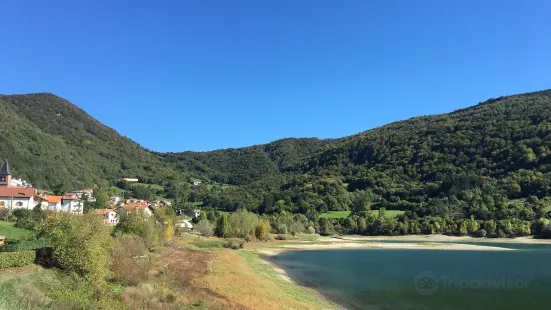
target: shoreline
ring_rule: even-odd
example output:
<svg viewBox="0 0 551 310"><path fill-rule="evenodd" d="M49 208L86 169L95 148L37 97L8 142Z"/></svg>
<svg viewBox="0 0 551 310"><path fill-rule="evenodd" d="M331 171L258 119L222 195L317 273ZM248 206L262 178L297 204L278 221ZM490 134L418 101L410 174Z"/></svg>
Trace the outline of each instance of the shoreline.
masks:
<svg viewBox="0 0 551 310"><path fill-rule="evenodd" d="M274 255L264 254L263 253L259 255L262 262L263 263L271 267L278 275L282 279L296 286L304 289L317 298L321 300L332 307L329 309L343 310L347 309L327 297L317 290L313 288L302 285L293 280L284 269L280 267L269 259L269 257Z"/></svg>
<svg viewBox="0 0 551 310"><path fill-rule="evenodd" d="M271 267L282 279L306 290L324 302L336 309L346 309L344 305L339 304L314 288L302 285L293 280L286 271L275 263L271 258L279 254L290 251L365 249L422 250L449 250L472 251L515 251L515 249L497 246L494 243L513 244L546 244L551 245L551 240L547 239L535 239L528 237L521 237L513 239L505 238L486 238L460 237L440 235L416 236L360 236L350 235L352 236L332 237L321 237L315 240L289 240L285 242L258 244L248 250L258 253L263 263ZM484 243L489 243L489 245L484 245Z"/></svg>
<svg viewBox="0 0 551 310"><path fill-rule="evenodd" d="M521 237L512 239L508 238L486 238L460 237L440 235L432 235L390 236L365 236L349 235L351 236L333 237L321 237L315 240L289 240L285 242L271 243L265 245L255 246L253 249L264 255L276 255L283 252L294 250L312 250L335 249L390 249L405 250L409 249L426 250L471 250L494 251L510 251L516 249L495 245L496 243L509 244L520 244L551 245L551 239L535 239L527 237Z"/></svg>

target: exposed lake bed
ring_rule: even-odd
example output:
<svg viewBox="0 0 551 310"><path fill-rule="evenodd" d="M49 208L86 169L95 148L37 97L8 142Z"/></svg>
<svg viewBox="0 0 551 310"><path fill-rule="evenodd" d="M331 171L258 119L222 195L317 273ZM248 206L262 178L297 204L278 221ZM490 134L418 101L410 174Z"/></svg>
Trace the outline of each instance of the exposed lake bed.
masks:
<svg viewBox="0 0 551 310"><path fill-rule="evenodd" d="M548 263L551 256L551 245L548 240L537 240L525 238L511 239L481 239L440 236L408 236L404 237L349 237L341 239L325 238L316 241L285 244L260 251L268 256L267 260L276 266L295 283L315 290L333 302L347 309L512 309L521 308L536 309L546 307L551 301L551 268Z"/></svg>

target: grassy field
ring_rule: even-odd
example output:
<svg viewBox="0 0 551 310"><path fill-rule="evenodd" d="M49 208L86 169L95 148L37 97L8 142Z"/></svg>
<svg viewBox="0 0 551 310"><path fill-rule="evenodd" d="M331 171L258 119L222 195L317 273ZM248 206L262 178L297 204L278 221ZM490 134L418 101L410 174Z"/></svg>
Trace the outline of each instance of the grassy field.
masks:
<svg viewBox="0 0 551 310"><path fill-rule="evenodd" d="M9 239L24 239L33 236L33 232L25 229L13 227L15 223L11 222L0 221L0 236L4 236Z"/></svg>
<svg viewBox="0 0 551 310"><path fill-rule="evenodd" d="M140 185L143 186L149 187L154 190L159 190L163 191L164 189L164 187L160 185L156 184L138 183L131 183L131 187L138 186Z"/></svg>
<svg viewBox="0 0 551 310"><path fill-rule="evenodd" d="M329 211L326 213L324 213L320 215L320 218L326 218L330 219L339 218L345 218L349 216L350 212L351 211Z"/></svg>
<svg viewBox="0 0 551 310"><path fill-rule="evenodd" d="M349 216L350 212L351 211L329 211L329 212L321 214L319 218L328 218L332 219L337 218L345 218ZM388 217L394 217L396 216L404 213L404 211L396 210L386 210L386 213ZM372 210L373 214L378 214L378 210Z"/></svg>
<svg viewBox="0 0 551 310"><path fill-rule="evenodd" d="M391 217L395 217L395 216L403 214L406 211L396 210L386 210L386 212L387 216ZM379 212L375 210L374 210L373 212Z"/></svg>

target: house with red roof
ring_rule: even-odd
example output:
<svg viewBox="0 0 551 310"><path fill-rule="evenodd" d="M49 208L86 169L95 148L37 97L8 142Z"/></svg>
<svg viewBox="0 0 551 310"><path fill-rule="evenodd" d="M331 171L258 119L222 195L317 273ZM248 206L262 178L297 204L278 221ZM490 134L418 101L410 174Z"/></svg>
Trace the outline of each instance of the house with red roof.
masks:
<svg viewBox="0 0 551 310"><path fill-rule="evenodd" d="M12 185L12 178L8 161L6 160L0 168L0 208L6 208L10 210L19 209L33 209L36 204L35 197L37 193L35 189L31 187L21 187Z"/></svg>
<svg viewBox="0 0 551 310"><path fill-rule="evenodd" d="M96 211L95 209L95 214L101 215L105 222L106 223L111 225L115 225L119 222L119 218L118 213L115 209L97 209Z"/></svg>

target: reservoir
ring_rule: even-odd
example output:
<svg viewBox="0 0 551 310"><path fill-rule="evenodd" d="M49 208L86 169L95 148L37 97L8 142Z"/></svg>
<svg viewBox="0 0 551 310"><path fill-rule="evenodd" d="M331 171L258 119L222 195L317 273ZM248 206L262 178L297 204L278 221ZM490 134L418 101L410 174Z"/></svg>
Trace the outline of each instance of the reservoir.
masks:
<svg viewBox="0 0 551 310"><path fill-rule="evenodd" d="M547 245L486 243L482 245L512 248L513 250L493 251L479 250L373 249L312 250L284 252L269 259L286 271L290 278L299 284L316 290L332 301L348 309L423 309L427 310L466 309L549 309L551 302L551 246Z"/></svg>

